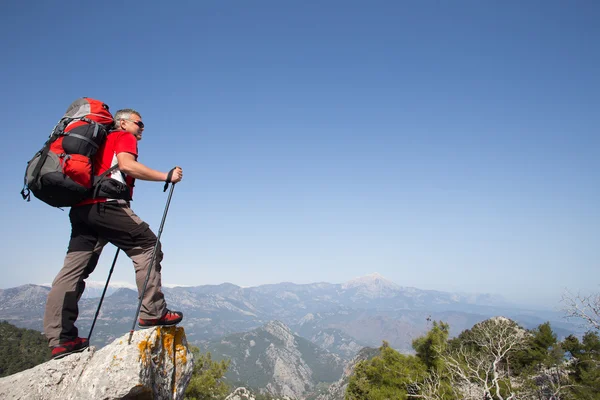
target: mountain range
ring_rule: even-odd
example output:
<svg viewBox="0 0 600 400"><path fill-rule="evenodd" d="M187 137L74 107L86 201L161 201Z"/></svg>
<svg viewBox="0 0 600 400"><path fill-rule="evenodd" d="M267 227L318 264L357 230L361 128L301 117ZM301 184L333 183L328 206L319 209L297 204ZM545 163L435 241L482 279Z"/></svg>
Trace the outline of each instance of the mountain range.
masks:
<svg viewBox="0 0 600 400"><path fill-rule="evenodd" d="M214 353L216 357L232 359L228 379L277 394L294 393L314 393L320 383L338 380L345 364L365 347L378 348L384 340L401 352L410 353L412 341L426 332L434 319L449 323L453 336L490 317L500 315L513 319L529 330L549 320L559 338L581 331L578 327L567 322L560 313L549 311L532 311L512 305L502 297L486 294L465 294L426 290L399 286L376 273L341 284L321 283L303 284L285 283L246 287L229 284L163 288L169 308L184 311L184 319L181 325L185 327L188 341ZM137 293L126 285L110 286L91 339L92 345L102 346L131 329L138 300ZM30 284L0 291L0 319L20 327L41 330L45 303L50 287ZM89 284L79 304L80 314L78 324L81 336L87 336L103 288L103 284Z"/></svg>
<svg viewBox="0 0 600 400"><path fill-rule="evenodd" d="M559 312L529 310L512 305L502 297L486 294L465 294L425 290L400 286L375 273L341 284L321 283L304 284L282 283L243 288L229 283L187 287L163 287L169 307L184 312L183 324L192 343L215 339L228 334L250 331L273 320L281 321L302 336L327 349L346 358L351 357L363 346L378 347L384 339L399 351L410 352L412 339L427 331L431 320L442 320L450 324L451 335L455 335L481 321L492 316L501 315L514 319L526 328L532 328L548 320L560 337L578 331L577 326L567 323ZM0 318L20 327L42 330L43 311L49 287L31 284L13 288L0 290ZM137 292L121 284L109 287L94 333L95 344L102 345L131 327L137 303ZM80 303L80 316L78 325L84 333L89 329L102 291L101 285L88 284Z"/></svg>

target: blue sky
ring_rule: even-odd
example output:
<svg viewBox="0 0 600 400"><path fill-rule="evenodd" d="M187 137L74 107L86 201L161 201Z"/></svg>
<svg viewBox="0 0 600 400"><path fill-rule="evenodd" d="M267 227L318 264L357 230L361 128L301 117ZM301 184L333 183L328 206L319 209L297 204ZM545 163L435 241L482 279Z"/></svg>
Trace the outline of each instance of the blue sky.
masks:
<svg viewBox="0 0 600 400"><path fill-rule="evenodd" d="M283 282L343 282L375 271L403 286L452 291L499 293L515 301L556 307L563 291L599 291L600 278L600 111L600 3L594 1L460 2L349 1L255 2L107 2L104 8L79 2L22 1L0 4L0 43L2 48L0 106L4 124L5 152L2 162L2 254L0 288L51 281L62 264L70 230L68 214L37 201L22 202L19 193L26 163L41 145L70 102L82 95L102 99L114 110L131 106L141 111L146 127L138 161L161 171L181 164L185 180L176 187L163 235L163 282L194 285L230 282L244 286ZM167 197L159 183L138 182L132 208L157 231ZM115 249L108 245L91 280L105 281ZM133 267L123 255L112 279L133 282Z"/></svg>

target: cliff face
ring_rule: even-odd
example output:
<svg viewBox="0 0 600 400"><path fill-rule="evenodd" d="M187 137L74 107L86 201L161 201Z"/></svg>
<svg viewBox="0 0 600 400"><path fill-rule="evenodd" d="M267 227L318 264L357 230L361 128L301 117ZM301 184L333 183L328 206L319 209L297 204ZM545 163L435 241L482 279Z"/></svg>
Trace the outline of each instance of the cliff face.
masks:
<svg viewBox="0 0 600 400"><path fill-rule="evenodd" d="M0 379L0 399L37 399L41 400L86 399L182 399L193 371L193 356L188 347L184 329L180 327L142 329L134 333L131 344L128 344L129 333L123 336L99 350L92 347L80 353L73 354L58 360L52 360L28 370Z"/></svg>
<svg viewBox="0 0 600 400"><path fill-rule="evenodd" d="M307 397L315 388L320 381L332 382L340 378L343 368L343 360L337 356L319 348L307 340L295 335L286 325L279 321L271 321L262 327L246 333L226 336L220 340L207 344L203 350L209 351L217 359L231 359L231 364L226 375L230 382L238 383L249 387L260 388L270 395L300 399Z"/></svg>

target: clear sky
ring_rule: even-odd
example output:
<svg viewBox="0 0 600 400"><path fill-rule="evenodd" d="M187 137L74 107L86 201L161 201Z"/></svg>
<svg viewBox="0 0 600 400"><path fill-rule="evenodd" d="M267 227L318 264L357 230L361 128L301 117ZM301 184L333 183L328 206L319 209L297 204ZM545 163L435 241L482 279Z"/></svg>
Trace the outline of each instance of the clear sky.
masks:
<svg viewBox="0 0 600 400"><path fill-rule="evenodd" d="M140 110L146 125L139 161L163 172L178 164L184 168L184 181L176 186L163 235L163 282L192 285L231 283L246 286L283 282L343 282L375 271L402 286L451 291L498 293L516 301L555 306L565 288L575 291L598 291L600 286L600 2L596 1L372 1L248 1L110 2L97 2L4 1L0 6L0 109L5 150L2 159L0 288L51 281L62 265L70 231L67 211L56 210L35 199L26 204L19 195L25 166L72 101L81 96L100 98L114 110L130 107ZM132 208L157 231L167 198L160 183L137 182ZM115 248L107 246L92 280L105 281ZM123 254L112 279L133 282L133 267Z"/></svg>

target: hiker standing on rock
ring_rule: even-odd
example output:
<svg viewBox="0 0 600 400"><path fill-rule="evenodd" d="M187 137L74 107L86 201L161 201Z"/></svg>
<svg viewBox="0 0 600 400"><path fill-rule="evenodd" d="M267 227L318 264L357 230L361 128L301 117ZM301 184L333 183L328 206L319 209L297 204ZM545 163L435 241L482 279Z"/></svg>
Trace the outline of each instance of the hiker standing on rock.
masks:
<svg viewBox="0 0 600 400"><path fill-rule="evenodd" d="M69 215L72 230L64 265L54 280L47 300L44 318L44 332L52 349L53 359L90 346L88 339L79 337L75 322L78 316L78 301L85 289L85 280L95 269L104 245L109 242L125 252L134 264L138 292L141 296L157 238L148 225L137 216L129 206L135 179L176 183L182 180L182 168L176 167L167 173L154 170L138 162L137 141L141 140L144 127L140 113L132 109L123 109L114 114L115 130L110 132L94 157L94 170L98 176L116 166L107 176L96 198L88 199L72 207ZM163 256L159 242L154 263L142 300L138 323L140 327L166 326L178 324L184 316L181 312L168 310L161 288L161 261ZM121 190L126 186L128 190Z"/></svg>

